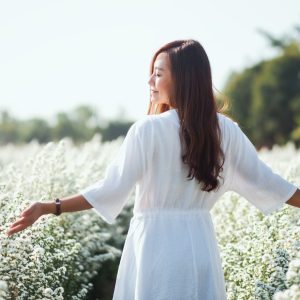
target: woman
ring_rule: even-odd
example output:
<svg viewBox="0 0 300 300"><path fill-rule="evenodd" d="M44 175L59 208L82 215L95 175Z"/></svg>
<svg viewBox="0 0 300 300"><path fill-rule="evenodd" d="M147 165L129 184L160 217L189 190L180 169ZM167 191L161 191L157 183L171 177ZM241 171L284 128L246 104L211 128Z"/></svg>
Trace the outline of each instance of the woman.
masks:
<svg viewBox="0 0 300 300"><path fill-rule="evenodd" d="M154 300L164 299L211 300L226 299L225 283L217 244L210 211L221 195L230 190L238 192L266 215L281 207L285 202L300 208L300 191L297 187L276 174L258 158L255 148L236 123L218 111L213 93L210 64L205 51L196 40L179 40L167 44L156 52L151 63L149 84L151 97L147 115L134 123L130 128L115 159L106 170L105 177L77 194L61 200L61 204L52 202L36 202L22 213L22 218L11 225L9 234L15 233L34 223L42 214L53 213L67 212L71 212L94 208L105 221L112 224L123 208L132 189L136 184L136 195L132 219L124 246L117 276L113 299L118 300Z"/></svg>

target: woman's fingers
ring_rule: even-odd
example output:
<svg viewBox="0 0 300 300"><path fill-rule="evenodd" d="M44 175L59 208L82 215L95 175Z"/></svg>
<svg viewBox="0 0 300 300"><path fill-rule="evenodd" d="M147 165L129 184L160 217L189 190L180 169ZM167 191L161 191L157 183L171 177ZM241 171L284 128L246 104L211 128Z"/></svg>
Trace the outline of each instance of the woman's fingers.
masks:
<svg viewBox="0 0 300 300"><path fill-rule="evenodd" d="M42 215L41 211L41 207L39 202L35 202L22 212L21 215L20 219L15 222L11 224L9 230L7 231L7 235L9 236L26 228L31 225Z"/></svg>
<svg viewBox="0 0 300 300"><path fill-rule="evenodd" d="M9 230L7 233L8 237L9 236L22 230L26 228L28 226L24 224L20 224L10 229Z"/></svg>
<svg viewBox="0 0 300 300"><path fill-rule="evenodd" d="M30 225L30 223L29 223L27 218L26 217L22 217L22 218L15 222L11 224L9 230L7 232L8 235L10 235L24 229Z"/></svg>
<svg viewBox="0 0 300 300"><path fill-rule="evenodd" d="M10 225L10 227L11 229L16 226L20 224L24 223L24 222L26 218L24 217L15 222Z"/></svg>

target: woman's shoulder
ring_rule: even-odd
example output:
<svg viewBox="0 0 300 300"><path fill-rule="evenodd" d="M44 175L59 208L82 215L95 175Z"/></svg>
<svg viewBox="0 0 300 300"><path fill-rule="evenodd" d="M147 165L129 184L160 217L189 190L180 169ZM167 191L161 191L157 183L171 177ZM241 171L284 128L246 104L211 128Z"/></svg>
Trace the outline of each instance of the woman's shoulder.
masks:
<svg viewBox="0 0 300 300"><path fill-rule="evenodd" d="M239 124L234 119L227 115L223 113L219 113L220 112L217 113L220 127L222 138L222 143L227 146L231 143L234 143L235 139L236 139L240 132Z"/></svg>
<svg viewBox="0 0 300 300"><path fill-rule="evenodd" d="M151 130L154 126L156 131L157 130L162 126L165 127L165 122L169 121L170 120L175 121L176 120L171 113L167 111L168 112L157 114L147 114L143 116L136 121L135 121L133 125L138 129L141 130Z"/></svg>
<svg viewBox="0 0 300 300"><path fill-rule="evenodd" d="M238 125L237 121L236 121L232 118L224 113L217 112L217 115L219 120L221 124L226 126L227 125Z"/></svg>
<svg viewBox="0 0 300 300"><path fill-rule="evenodd" d="M152 130L153 124L153 119L152 115L144 115L134 122L132 124L130 128L130 130L134 130L138 135L141 135L150 134Z"/></svg>
<svg viewBox="0 0 300 300"><path fill-rule="evenodd" d="M239 126L238 122L234 120L234 119L227 115L223 113L217 112L218 119L221 130L225 133L223 134L229 133L236 130Z"/></svg>
<svg viewBox="0 0 300 300"><path fill-rule="evenodd" d="M142 129L149 127L153 126L152 125L152 115L145 115L141 117L135 121L132 125L133 125L137 128Z"/></svg>

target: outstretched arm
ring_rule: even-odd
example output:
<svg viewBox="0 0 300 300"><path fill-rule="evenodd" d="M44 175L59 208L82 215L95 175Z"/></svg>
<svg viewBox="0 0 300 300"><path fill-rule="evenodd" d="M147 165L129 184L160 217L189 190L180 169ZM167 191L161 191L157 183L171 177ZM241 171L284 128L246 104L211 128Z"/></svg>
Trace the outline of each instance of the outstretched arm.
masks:
<svg viewBox="0 0 300 300"><path fill-rule="evenodd" d="M81 194L77 194L75 195L70 196L63 198L61 198L61 213L69 212L73 212L85 210L92 208L92 205L88 202L86 200ZM42 202L43 208L43 213L46 214L51 214L49 213L55 214L56 209L56 205L54 201L50 201L52 202Z"/></svg>
<svg viewBox="0 0 300 300"><path fill-rule="evenodd" d="M233 190L242 196L254 205L266 216L279 209L286 203L300 208L300 202L299 187L291 183L274 171L265 163L259 158L255 147L236 122L227 121L228 126L226 128L229 135L228 149L229 165L229 175L230 181L228 185L228 190Z"/></svg>
<svg viewBox="0 0 300 300"><path fill-rule="evenodd" d="M291 198L286 202L287 204L300 208L300 189L298 188Z"/></svg>
<svg viewBox="0 0 300 300"><path fill-rule="evenodd" d="M9 236L18 232L30 226L36 221L43 215L48 214L55 214L56 210L56 206L55 201L51 201L45 202L37 201L32 203L29 207L22 212L18 220L11 224L9 229L6 234ZM81 211L82 210L86 210L92 208L92 207L81 194L77 194L72 196L61 198L61 213Z"/></svg>

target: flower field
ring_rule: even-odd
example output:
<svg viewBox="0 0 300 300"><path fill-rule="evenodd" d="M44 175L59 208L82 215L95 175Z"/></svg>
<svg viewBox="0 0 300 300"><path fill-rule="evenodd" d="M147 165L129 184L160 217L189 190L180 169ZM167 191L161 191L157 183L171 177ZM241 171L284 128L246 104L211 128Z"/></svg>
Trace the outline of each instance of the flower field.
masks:
<svg viewBox="0 0 300 300"><path fill-rule="evenodd" d="M101 284L98 279L105 275L110 278L116 275L119 260L131 217L134 194L132 193L128 203L113 225L106 224L93 210L70 213L65 213L58 217L54 215L44 215L30 227L9 237L5 234L10 224L15 221L23 210L35 201L47 201L72 195L104 176L105 168L117 152L123 138L121 137L111 142L102 143L99 134L90 141L77 147L67 138L57 143L39 144L35 142L21 146L8 145L0 148L0 263L0 299L111 299L111 295L103 293L108 284ZM227 192L221 197L212 210L212 216L220 248L227 289L228 299L283 299L300 299L300 209L288 205L266 217L244 199L234 192ZM259 155L275 172L300 187L300 151L296 151L291 143L283 147L274 147L272 151L262 150ZM97 298L92 294L97 290ZM111 279L111 289L114 283Z"/></svg>

